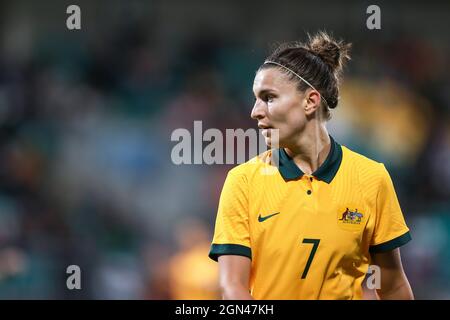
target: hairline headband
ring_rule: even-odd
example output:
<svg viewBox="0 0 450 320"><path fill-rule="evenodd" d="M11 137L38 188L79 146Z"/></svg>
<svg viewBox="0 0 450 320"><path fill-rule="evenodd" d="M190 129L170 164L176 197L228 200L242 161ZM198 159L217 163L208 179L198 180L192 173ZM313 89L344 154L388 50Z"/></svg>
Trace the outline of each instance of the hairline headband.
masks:
<svg viewBox="0 0 450 320"><path fill-rule="evenodd" d="M266 64L273 64L278 66L287 70L296 76L309 86L309 87L318 92L321 98L322 99L323 99L326 104L327 108L329 108L329 105L327 101L322 95L319 90L317 90L314 86L301 76L295 72L291 69L281 64L270 60L267 60L263 63Z"/></svg>

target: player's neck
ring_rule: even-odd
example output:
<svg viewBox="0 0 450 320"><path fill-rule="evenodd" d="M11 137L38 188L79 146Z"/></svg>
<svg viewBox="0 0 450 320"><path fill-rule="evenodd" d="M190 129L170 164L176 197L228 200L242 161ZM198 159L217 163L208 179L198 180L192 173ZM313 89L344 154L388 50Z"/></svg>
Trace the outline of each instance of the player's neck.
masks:
<svg viewBox="0 0 450 320"><path fill-rule="evenodd" d="M324 124L315 124L314 127L306 128L293 146L285 149L287 153L293 160L296 165L306 174L311 174L317 170L327 157L331 149L331 141L327 130Z"/></svg>

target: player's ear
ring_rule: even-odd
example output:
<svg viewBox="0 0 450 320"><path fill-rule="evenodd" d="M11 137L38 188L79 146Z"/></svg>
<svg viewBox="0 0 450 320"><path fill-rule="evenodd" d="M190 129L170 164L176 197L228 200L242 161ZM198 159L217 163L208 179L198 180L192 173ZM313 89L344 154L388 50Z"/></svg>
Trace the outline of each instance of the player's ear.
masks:
<svg viewBox="0 0 450 320"><path fill-rule="evenodd" d="M321 97L320 99L320 94L316 90L308 89L305 92L304 97L305 101L304 106L305 113L308 117L309 116L313 114L319 109L320 103Z"/></svg>

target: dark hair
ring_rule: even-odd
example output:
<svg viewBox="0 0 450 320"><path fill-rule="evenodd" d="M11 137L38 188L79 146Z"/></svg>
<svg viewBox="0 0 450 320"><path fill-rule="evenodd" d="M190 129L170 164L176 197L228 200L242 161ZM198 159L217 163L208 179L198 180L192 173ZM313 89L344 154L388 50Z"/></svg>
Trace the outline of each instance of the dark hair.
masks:
<svg viewBox="0 0 450 320"><path fill-rule="evenodd" d="M341 40L337 40L325 32L319 32L313 36L308 35L308 40L306 43L296 42L285 43L278 46L266 59L280 64L290 69L301 76L316 88L327 102L327 106L323 107L325 118L329 120L331 116L329 108L333 109L337 107L339 96L339 86L342 74L343 67L347 60L350 60L349 52L351 47L351 43L345 43ZM303 91L310 87L307 84L292 73L274 64L263 64L259 70L274 67L278 67L289 75L292 80L297 81L299 90Z"/></svg>

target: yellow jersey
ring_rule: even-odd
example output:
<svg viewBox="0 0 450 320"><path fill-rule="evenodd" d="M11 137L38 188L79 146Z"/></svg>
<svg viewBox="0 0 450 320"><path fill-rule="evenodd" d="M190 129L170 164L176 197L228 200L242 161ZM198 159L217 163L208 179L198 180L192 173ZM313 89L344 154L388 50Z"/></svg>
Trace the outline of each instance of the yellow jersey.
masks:
<svg viewBox="0 0 450 320"><path fill-rule="evenodd" d="M312 175L304 174L282 148L268 151L229 171L221 194L213 239L208 257L216 261L220 255L241 255L251 259L250 292L255 299L362 299L362 284L370 263L370 253L393 250L411 240L391 179L384 165L367 158L339 144L331 137L331 149L325 161ZM272 156L278 158L278 165L274 166L270 160Z"/></svg>

